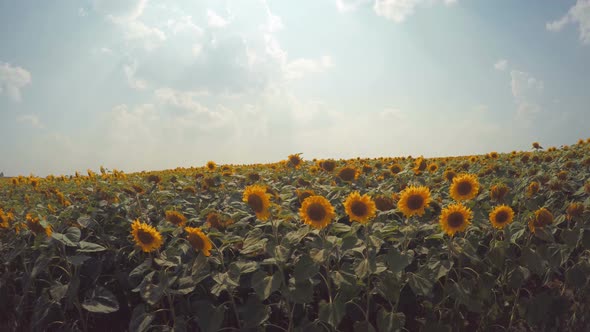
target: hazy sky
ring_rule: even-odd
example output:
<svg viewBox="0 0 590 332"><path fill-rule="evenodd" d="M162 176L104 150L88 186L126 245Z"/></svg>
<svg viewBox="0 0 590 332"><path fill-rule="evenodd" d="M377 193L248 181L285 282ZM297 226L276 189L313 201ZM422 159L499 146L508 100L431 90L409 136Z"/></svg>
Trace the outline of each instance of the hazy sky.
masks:
<svg viewBox="0 0 590 332"><path fill-rule="evenodd" d="M101 166L131 171L200 166L210 159L220 163L247 163L277 161L302 151L304 159L413 155L436 156L526 150L534 140L547 147L569 144L590 136L590 0L454 0L198 0L104 0L66 1L0 0L0 170L8 174L67 174Z"/></svg>

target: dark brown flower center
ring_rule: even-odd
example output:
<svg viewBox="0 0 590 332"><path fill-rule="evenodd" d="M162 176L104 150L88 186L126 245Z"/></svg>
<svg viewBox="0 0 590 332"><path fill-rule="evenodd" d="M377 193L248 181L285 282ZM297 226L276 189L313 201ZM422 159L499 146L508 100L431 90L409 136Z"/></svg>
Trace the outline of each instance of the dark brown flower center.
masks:
<svg viewBox="0 0 590 332"><path fill-rule="evenodd" d="M259 213L263 211L263 202L261 197L256 194L250 194L248 198L248 205L255 211L253 212Z"/></svg>
<svg viewBox="0 0 590 332"><path fill-rule="evenodd" d="M192 247L196 250L201 250L204 248L205 244L203 240L199 235L190 233L188 236L188 240Z"/></svg>
<svg viewBox="0 0 590 332"><path fill-rule="evenodd" d="M339 176L342 180L346 181L350 181L354 180L356 173L355 169L351 168L345 168L340 171Z"/></svg>
<svg viewBox="0 0 590 332"><path fill-rule="evenodd" d="M462 213L460 212L452 212L448 217L448 225L452 228L458 228L463 225L464 221L464 217Z"/></svg>
<svg viewBox="0 0 590 332"><path fill-rule="evenodd" d="M509 213L503 209L496 214L495 219L496 223L501 224L502 224L508 221L509 217Z"/></svg>
<svg viewBox="0 0 590 332"><path fill-rule="evenodd" d="M139 241L143 244L151 244L154 240L154 238L152 234L148 232L146 232L140 229L141 230L138 230L137 234Z"/></svg>
<svg viewBox="0 0 590 332"><path fill-rule="evenodd" d="M179 215L175 214L171 214L169 215L168 216L168 221L175 225L179 225L183 223L183 219Z"/></svg>
<svg viewBox="0 0 590 332"><path fill-rule="evenodd" d="M351 205L351 211L355 216L364 217L368 212L368 208L366 204L364 202L360 201L354 201Z"/></svg>
<svg viewBox="0 0 590 332"><path fill-rule="evenodd" d="M471 193L473 188L471 183L467 181L462 181L458 183L457 188L457 192L461 195L467 195Z"/></svg>
<svg viewBox="0 0 590 332"><path fill-rule="evenodd" d="M316 221L317 222L321 221L325 218L327 213L323 205L322 205L318 203L313 203L307 207L307 215L312 221Z"/></svg>
<svg viewBox="0 0 590 332"><path fill-rule="evenodd" d="M415 194L409 197L407 201L407 205L410 210L418 210L422 208L424 204L424 199L421 195Z"/></svg>

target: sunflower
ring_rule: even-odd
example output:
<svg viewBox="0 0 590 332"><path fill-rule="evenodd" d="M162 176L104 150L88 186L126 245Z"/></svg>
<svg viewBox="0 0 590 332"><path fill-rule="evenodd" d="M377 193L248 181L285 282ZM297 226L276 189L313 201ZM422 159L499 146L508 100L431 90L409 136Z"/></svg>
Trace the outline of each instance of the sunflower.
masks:
<svg viewBox="0 0 590 332"><path fill-rule="evenodd" d="M407 187L401 192L399 200L397 204L398 209L408 218L414 215L422 216L425 212L426 207L428 206L431 200L431 196L429 188L424 186L411 186Z"/></svg>
<svg viewBox="0 0 590 332"><path fill-rule="evenodd" d="M206 220L207 226L215 228L219 230L223 230L228 226L234 223L232 219L227 219L223 216L217 212L213 211L213 212L208 213Z"/></svg>
<svg viewBox="0 0 590 332"><path fill-rule="evenodd" d="M421 157L419 157L419 158L415 160L414 171L417 175L418 174L425 170L427 166L427 164L425 160Z"/></svg>
<svg viewBox="0 0 590 332"><path fill-rule="evenodd" d="M353 167L348 166L340 169L338 173L338 177L342 180L346 182L351 182L355 180L358 176L358 171L357 169Z"/></svg>
<svg viewBox="0 0 590 332"><path fill-rule="evenodd" d="M5 213L0 207L0 228L8 228L10 224L13 220L14 216L11 212Z"/></svg>
<svg viewBox="0 0 590 332"><path fill-rule="evenodd" d="M514 212L512 208L506 205L500 205L495 208L489 215L489 219L492 224L492 226L498 229L502 229L513 221L514 216Z"/></svg>
<svg viewBox="0 0 590 332"><path fill-rule="evenodd" d="M304 223L309 225L314 228L319 229L325 228L331 221L335 216L334 208L327 199L321 196L310 196L304 200L300 209L299 213Z"/></svg>
<svg viewBox="0 0 590 332"><path fill-rule="evenodd" d="M313 196L315 195L314 191L310 190L303 190L297 189L296 192L296 194L300 203L301 203L308 197Z"/></svg>
<svg viewBox="0 0 590 332"><path fill-rule="evenodd" d="M438 169L439 168L437 164L436 163L432 163L428 165L428 170L431 172L436 172Z"/></svg>
<svg viewBox="0 0 590 332"><path fill-rule="evenodd" d="M136 244L145 252L151 252L161 247L163 243L161 234L152 226L151 226L146 223L142 223L137 219L132 223L131 228L132 228L131 233L133 237Z"/></svg>
<svg viewBox="0 0 590 332"><path fill-rule="evenodd" d="M369 195L365 194L361 196L358 191L354 191L348 196L344 202L345 212L349 217L351 221L356 221L365 224L376 215L376 207L375 203Z"/></svg>
<svg viewBox="0 0 590 332"><path fill-rule="evenodd" d="M540 185L539 182L534 181L530 183L527 189L527 196L530 197L534 196L539 190L540 189Z"/></svg>
<svg viewBox="0 0 590 332"><path fill-rule="evenodd" d="M492 200L497 201L502 201L506 195L509 191L509 189L505 184L501 183L494 185L490 188L490 196Z"/></svg>
<svg viewBox="0 0 590 332"><path fill-rule="evenodd" d="M462 174L454 177L452 183L450 187L450 194L453 199L457 201L468 200L474 198L477 194L479 190L479 183L476 176L472 174Z"/></svg>
<svg viewBox="0 0 590 332"><path fill-rule="evenodd" d="M536 210L533 217L529 220L528 225L529 228L532 233L536 233L535 232L537 228L542 228L552 223L554 218L551 212L545 208L541 208L537 210Z"/></svg>
<svg viewBox="0 0 590 332"><path fill-rule="evenodd" d="M532 145L533 148L536 149L543 149L538 142L533 142Z"/></svg>
<svg viewBox="0 0 590 332"><path fill-rule="evenodd" d="M321 161L319 166L325 171L327 172L331 172L335 169L336 165L336 161L329 159L327 160L325 160Z"/></svg>
<svg viewBox="0 0 590 332"><path fill-rule="evenodd" d="M402 170L401 164L395 163L389 167L390 172L395 175L396 174L400 173Z"/></svg>
<svg viewBox="0 0 590 332"><path fill-rule="evenodd" d="M212 248L212 244L209 238L204 234L200 228L192 227L186 227L185 230L187 233L187 239L191 245L196 251L201 251L206 257L210 256L210 252Z"/></svg>
<svg viewBox="0 0 590 332"><path fill-rule="evenodd" d="M454 170L450 169L447 169L443 174L443 176L447 181L451 182L453 179L457 174Z"/></svg>
<svg viewBox="0 0 590 332"><path fill-rule="evenodd" d="M183 227L186 222L187 218L181 213L176 211L165 211L165 216L167 221L177 226Z"/></svg>
<svg viewBox="0 0 590 332"><path fill-rule="evenodd" d="M25 218L26 220L26 226L32 232L36 235L44 234L50 238L52 234L52 230L51 226L44 226L40 223L40 219L38 217L34 217L29 213L27 213Z"/></svg>
<svg viewBox="0 0 590 332"><path fill-rule="evenodd" d="M495 159L499 158L499 154L497 152L493 151L494 152L490 152L489 155L490 158Z"/></svg>
<svg viewBox="0 0 590 332"><path fill-rule="evenodd" d="M215 170L216 166L216 163L213 161L208 161L206 165L206 168L210 171L211 171Z"/></svg>
<svg viewBox="0 0 590 332"><path fill-rule="evenodd" d="M441 213L439 222L443 230L446 234L450 236L454 236L458 232L464 232L468 226L473 215L471 210L460 203L456 203L448 206L443 209Z"/></svg>
<svg viewBox="0 0 590 332"><path fill-rule="evenodd" d="M252 185L245 188L243 196L243 201L247 203L250 208L254 211L258 219L265 221L269 218L270 214L269 210L270 202L270 194L267 193L267 189L263 186L257 185Z"/></svg>
<svg viewBox="0 0 590 332"><path fill-rule="evenodd" d="M303 161L299 154L293 154L288 156L288 165L295 168L299 168L301 165Z"/></svg>
<svg viewBox="0 0 590 332"><path fill-rule="evenodd" d="M576 217L581 217L584 212L585 208L584 204L578 202L574 202L569 204L566 210L566 219L569 221Z"/></svg>
<svg viewBox="0 0 590 332"><path fill-rule="evenodd" d="M374 199L376 207L379 211L387 211L392 210L395 206L393 197L391 197L383 195L380 195L374 198Z"/></svg>

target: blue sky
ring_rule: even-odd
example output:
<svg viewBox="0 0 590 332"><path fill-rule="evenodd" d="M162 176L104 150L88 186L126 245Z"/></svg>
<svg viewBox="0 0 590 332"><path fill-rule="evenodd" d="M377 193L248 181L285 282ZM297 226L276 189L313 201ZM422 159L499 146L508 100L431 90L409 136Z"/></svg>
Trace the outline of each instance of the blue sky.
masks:
<svg viewBox="0 0 590 332"><path fill-rule="evenodd" d="M164 1L160 0L14 1L0 0L0 170L7 174L67 174L101 166L132 171L200 166L210 159L220 163L251 163L283 160L288 154L301 152L304 159L414 155L439 156L527 150L534 140L546 146L566 145L590 136L590 0L553 1L465 0L308 0L297 1L259 0Z"/></svg>

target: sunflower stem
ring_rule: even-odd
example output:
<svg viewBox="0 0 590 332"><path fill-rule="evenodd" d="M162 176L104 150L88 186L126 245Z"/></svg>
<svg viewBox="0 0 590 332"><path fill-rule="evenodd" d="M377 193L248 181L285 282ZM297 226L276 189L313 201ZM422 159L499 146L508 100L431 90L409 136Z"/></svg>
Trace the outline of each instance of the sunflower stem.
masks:
<svg viewBox="0 0 590 332"><path fill-rule="evenodd" d="M368 224L364 226L365 237L366 245L366 255L367 263L369 268L366 287L366 309L365 313L366 321L369 322L370 304L370 282L371 278L370 263L370 249L369 228L368 230L369 226Z"/></svg>

